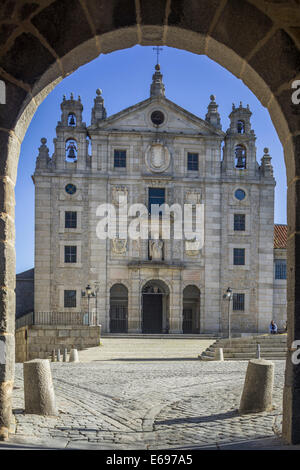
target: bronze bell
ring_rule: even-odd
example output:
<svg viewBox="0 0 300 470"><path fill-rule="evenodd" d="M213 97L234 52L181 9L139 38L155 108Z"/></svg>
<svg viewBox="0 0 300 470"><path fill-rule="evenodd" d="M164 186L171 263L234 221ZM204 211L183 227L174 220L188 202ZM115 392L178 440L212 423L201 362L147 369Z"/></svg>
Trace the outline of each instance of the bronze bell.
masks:
<svg viewBox="0 0 300 470"><path fill-rule="evenodd" d="M69 125L71 126L75 126L76 122L75 124L75 121L73 113L71 116L70 114Z"/></svg>
<svg viewBox="0 0 300 470"><path fill-rule="evenodd" d="M246 158L244 152L242 148L237 148L236 151L236 156L237 160L236 167L237 168L243 169L246 168Z"/></svg>
<svg viewBox="0 0 300 470"><path fill-rule="evenodd" d="M67 157L71 159L75 159L76 157L75 148L74 144L70 144L68 147L68 153Z"/></svg>
<svg viewBox="0 0 300 470"><path fill-rule="evenodd" d="M237 161L236 168L245 168L245 161L244 157L240 156L238 158L237 156Z"/></svg>

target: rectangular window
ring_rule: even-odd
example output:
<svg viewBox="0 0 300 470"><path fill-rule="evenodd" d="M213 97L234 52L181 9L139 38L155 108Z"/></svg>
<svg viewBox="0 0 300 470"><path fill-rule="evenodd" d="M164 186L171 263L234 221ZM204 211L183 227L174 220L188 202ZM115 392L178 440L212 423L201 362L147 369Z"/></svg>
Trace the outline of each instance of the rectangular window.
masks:
<svg viewBox="0 0 300 470"><path fill-rule="evenodd" d="M199 157L198 153L188 153L188 170L191 171L198 171L199 163Z"/></svg>
<svg viewBox="0 0 300 470"><path fill-rule="evenodd" d="M66 211L65 214L65 228L77 228L77 212L70 211Z"/></svg>
<svg viewBox="0 0 300 470"><path fill-rule="evenodd" d="M76 290L64 290L64 308L71 308L76 307Z"/></svg>
<svg viewBox="0 0 300 470"><path fill-rule="evenodd" d="M77 261L77 246L65 246L64 249L64 255L65 263L76 263Z"/></svg>
<svg viewBox="0 0 300 470"><path fill-rule="evenodd" d="M165 188L149 188L148 209L150 214L151 212L151 206L155 204L156 205L161 205L165 203Z"/></svg>
<svg viewBox="0 0 300 470"><path fill-rule="evenodd" d="M245 231L245 214L234 214L234 231Z"/></svg>
<svg viewBox="0 0 300 470"><path fill-rule="evenodd" d="M233 264L236 265L245 265L245 248L234 248L233 251Z"/></svg>
<svg viewBox="0 0 300 470"><path fill-rule="evenodd" d="M244 311L245 307L245 294L243 293L234 293L233 296L233 311Z"/></svg>
<svg viewBox="0 0 300 470"><path fill-rule="evenodd" d="M287 271L286 267L287 267L285 259L279 259L275 260L275 279L280 280L286 280L287 278Z"/></svg>
<svg viewBox="0 0 300 470"><path fill-rule="evenodd" d="M114 150L114 167L117 168L126 168L126 150Z"/></svg>

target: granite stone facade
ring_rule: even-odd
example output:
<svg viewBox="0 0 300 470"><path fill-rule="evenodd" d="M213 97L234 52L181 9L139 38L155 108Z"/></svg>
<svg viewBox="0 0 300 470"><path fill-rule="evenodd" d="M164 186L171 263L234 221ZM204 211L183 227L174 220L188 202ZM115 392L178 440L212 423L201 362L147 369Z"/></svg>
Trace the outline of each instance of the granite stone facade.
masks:
<svg viewBox="0 0 300 470"><path fill-rule="evenodd" d="M35 312L88 310L87 297L81 294L88 283L94 294L89 300L89 308L95 310L103 331L191 333L218 333L226 335L228 328L228 301L223 297L228 287L232 287L233 297L230 306L232 333L246 332L250 333L267 332L272 317L283 319L274 309L274 247L273 243L275 179L267 147L259 165L256 158L255 133L251 126L251 112L248 106L233 105L230 115L230 128L223 132L215 96L211 95L207 113L204 119L190 113L166 98L162 75L158 64L153 75L149 98L111 116L107 115L101 90L97 90L89 127L83 122L81 97L63 98L61 105L61 120L57 123L54 153L50 158L45 138L41 140L34 176L35 192ZM119 231L126 226L126 205L142 204L148 209L153 200L170 204L201 204L203 208L204 246L192 240L163 238L160 225L157 239L149 233L148 239L133 240L117 233L109 239L100 240L98 234L100 218L99 205L112 204L119 216ZM146 212L143 221L148 223L150 215ZM159 219L163 222L166 216L165 211Z"/></svg>

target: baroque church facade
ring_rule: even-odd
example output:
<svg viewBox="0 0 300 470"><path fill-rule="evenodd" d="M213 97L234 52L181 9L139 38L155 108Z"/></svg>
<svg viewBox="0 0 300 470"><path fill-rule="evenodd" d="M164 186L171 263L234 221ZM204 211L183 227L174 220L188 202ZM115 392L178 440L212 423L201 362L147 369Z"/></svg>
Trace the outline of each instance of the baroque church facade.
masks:
<svg viewBox="0 0 300 470"><path fill-rule="evenodd" d="M151 82L149 98L111 116L107 116L101 90L97 90L89 127L82 120L83 108L80 97L63 98L61 105L61 120L57 123L54 154L50 158L46 139L42 139L33 179L35 186L35 241L34 312L93 312L103 332L154 333L204 333L227 334L229 314L232 332L254 333L267 331L274 312L274 298L277 298L278 321L285 320L285 304L274 295L274 193L275 183L270 156L266 148L259 164L256 159L255 134L251 126L251 110L247 107L233 105L230 115L230 128L222 131L217 102L212 94L204 120L194 115L167 99L160 68L157 64ZM163 238L161 228L164 212L160 213L157 237L131 239L116 233L110 238L100 239L97 233L99 218L97 208L104 204L111 204L119 215L124 213L124 200L128 205L141 204L148 209L147 220L153 204L201 205L203 209L203 244L185 239ZM225 295L229 287L232 292L230 302ZM87 285L91 287L92 293L84 290ZM279 258L286 256L280 252Z"/></svg>

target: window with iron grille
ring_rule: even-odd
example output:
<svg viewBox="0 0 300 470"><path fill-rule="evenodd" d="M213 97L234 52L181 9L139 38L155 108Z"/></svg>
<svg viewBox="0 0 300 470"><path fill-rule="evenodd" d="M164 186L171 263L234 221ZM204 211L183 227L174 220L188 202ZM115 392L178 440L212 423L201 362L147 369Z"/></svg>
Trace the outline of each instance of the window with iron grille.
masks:
<svg viewBox="0 0 300 470"><path fill-rule="evenodd" d="M64 308L71 308L76 307L76 290L64 290Z"/></svg>
<svg viewBox="0 0 300 470"><path fill-rule="evenodd" d="M286 266L287 268L286 260L284 259L278 259L276 260L275 261L275 279L282 280L288 279L287 278L287 271Z"/></svg>
<svg viewBox="0 0 300 470"><path fill-rule="evenodd" d="M245 307L245 294L243 293L234 293L233 296L233 311L244 311Z"/></svg>
<svg viewBox="0 0 300 470"><path fill-rule="evenodd" d="M233 264L236 265L245 265L245 248L234 248L233 251Z"/></svg>
<svg viewBox="0 0 300 470"><path fill-rule="evenodd" d="M191 171L198 171L199 163L199 157L198 153L188 153L188 170Z"/></svg>
<svg viewBox="0 0 300 470"><path fill-rule="evenodd" d="M234 214L234 231L245 231L245 214Z"/></svg>
<svg viewBox="0 0 300 470"><path fill-rule="evenodd" d="M125 168L126 166L126 150L116 150L118 149L114 150L114 167L117 168Z"/></svg>
<svg viewBox="0 0 300 470"><path fill-rule="evenodd" d="M77 212L70 211L66 211L65 214L65 228L77 228Z"/></svg>
<svg viewBox="0 0 300 470"><path fill-rule="evenodd" d="M66 246L64 247L64 251L65 257L64 255L65 263L76 263L77 261L77 246Z"/></svg>

